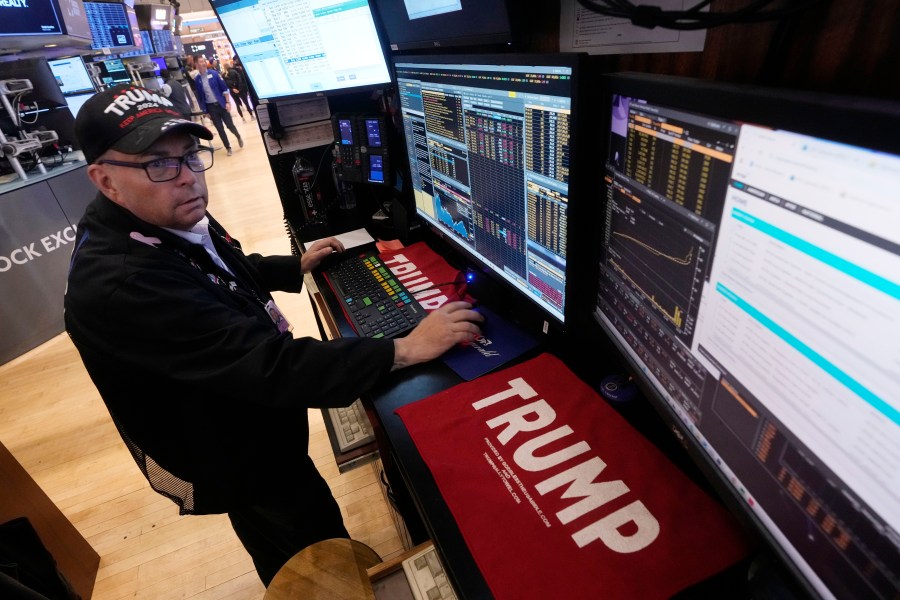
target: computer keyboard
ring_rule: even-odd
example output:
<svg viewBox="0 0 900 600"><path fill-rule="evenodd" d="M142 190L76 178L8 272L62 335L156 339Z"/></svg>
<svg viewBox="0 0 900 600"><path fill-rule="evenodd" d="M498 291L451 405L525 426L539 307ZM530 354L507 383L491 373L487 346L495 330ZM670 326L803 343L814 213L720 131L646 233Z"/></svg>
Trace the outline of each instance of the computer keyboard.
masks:
<svg viewBox="0 0 900 600"><path fill-rule="evenodd" d="M374 338L390 338L400 336L415 327L427 314L424 309L381 261L373 250L349 256L323 272L357 335Z"/></svg>
<svg viewBox="0 0 900 600"><path fill-rule="evenodd" d="M429 544L427 548L403 561L402 565L414 596L418 600L457 600L457 596L451 586L447 575L433 545Z"/></svg>
<svg viewBox="0 0 900 600"><path fill-rule="evenodd" d="M328 412L338 443L341 454L375 441L374 432L361 402L358 398L348 407L328 408Z"/></svg>

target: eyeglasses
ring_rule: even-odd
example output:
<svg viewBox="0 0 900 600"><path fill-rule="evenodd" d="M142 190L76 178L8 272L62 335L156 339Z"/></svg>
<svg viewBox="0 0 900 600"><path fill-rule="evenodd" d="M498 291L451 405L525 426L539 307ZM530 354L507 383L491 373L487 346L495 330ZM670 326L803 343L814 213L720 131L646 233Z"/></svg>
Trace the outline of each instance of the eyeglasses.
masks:
<svg viewBox="0 0 900 600"><path fill-rule="evenodd" d="M182 164L186 165L190 171L197 173L206 171L213 166L213 149L208 147L199 147L179 157L164 157L144 162L137 163L103 159L95 163L143 169L152 182L163 182L172 180L178 177L181 172Z"/></svg>

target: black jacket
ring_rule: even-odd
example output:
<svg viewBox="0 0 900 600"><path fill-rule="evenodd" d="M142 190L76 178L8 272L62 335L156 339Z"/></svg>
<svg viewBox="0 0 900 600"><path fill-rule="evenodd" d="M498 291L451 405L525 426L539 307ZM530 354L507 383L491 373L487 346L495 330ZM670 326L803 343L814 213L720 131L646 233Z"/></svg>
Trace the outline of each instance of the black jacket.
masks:
<svg viewBox="0 0 900 600"><path fill-rule="evenodd" d="M193 112L185 90L181 82L173 78L171 78L165 82L169 86L171 91L168 98L173 104L173 107L185 117L190 118Z"/></svg>
<svg viewBox="0 0 900 600"><path fill-rule="evenodd" d="M179 504L182 513L219 513L275 495L302 493L308 443L307 408L348 405L390 371L393 360L392 341L357 338L322 341L279 333L264 307L271 290L300 292L302 277L297 256L264 257L254 254L246 256L211 217L209 229L219 254L235 272L236 278L216 266L202 247L140 220L102 195L97 195L79 224L64 303L66 328L129 449L155 489Z"/></svg>
<svg viewBox="0 0 900 600"><path fill-rule="evenodd" d="M236 93L242 93L246 91L247 87L243 72L237 68L230 68L223 77L230 90L234 91L236 89L239 91Z"/></svg>

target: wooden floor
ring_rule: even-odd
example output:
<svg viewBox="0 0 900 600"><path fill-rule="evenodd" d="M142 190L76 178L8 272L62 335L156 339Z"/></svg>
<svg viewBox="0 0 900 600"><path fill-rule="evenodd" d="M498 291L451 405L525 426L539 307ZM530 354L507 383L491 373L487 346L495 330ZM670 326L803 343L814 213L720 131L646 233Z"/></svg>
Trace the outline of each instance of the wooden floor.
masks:
<svg viewBox="0 0 900 600"><path fill-rule="evenodd" d="M129 455L69 339L64 333L0 367L0 439L102 558L93 596L95 600L141 599L164 600L172 598L254 600L262 598L264 590L251 561L234 534L225 515L179 516L175 504L152 491ZM213 142L217 149L214 166L207 174L210 191L210 211L248 251L269 254L290 254L281 207L256 122L234 117L246 143L242 150L233 139L234 155L227 158L217 135ZM401 554L403 548L382 495L373 464L365 465L344 474L338 472L319 410L310 410L309 417L311 435L309 452L339 501L350 535L372 547L386 560ZM294 336L318 336L307 294L276 294L275 299L294 326Z"/></svg>

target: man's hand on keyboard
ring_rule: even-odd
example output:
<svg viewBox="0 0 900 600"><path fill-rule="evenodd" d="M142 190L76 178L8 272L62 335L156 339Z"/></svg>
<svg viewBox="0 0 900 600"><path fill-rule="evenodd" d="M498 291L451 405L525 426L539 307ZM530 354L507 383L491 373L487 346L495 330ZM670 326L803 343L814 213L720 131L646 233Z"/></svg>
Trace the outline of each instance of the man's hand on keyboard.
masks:
<svg viewBox="0 0 900 600"><path fill-rule="evenodd" d="M449 302L431 313L405 337L394 340L394 357L393 370L427 361L436 358L457 344L471 342L482 332L479 325L485 318L478 312L472 309L472 303L461 301Z"/></svg>
<svg viewBox="0 0 900 600"><path fill-rule="evenodd" d="M300 257L302 274L308 273L317 268L324 259L330 256L335 252L339 253L344 251L344 246L342 242L334 237L327 238L315 241Z"/></svg>

